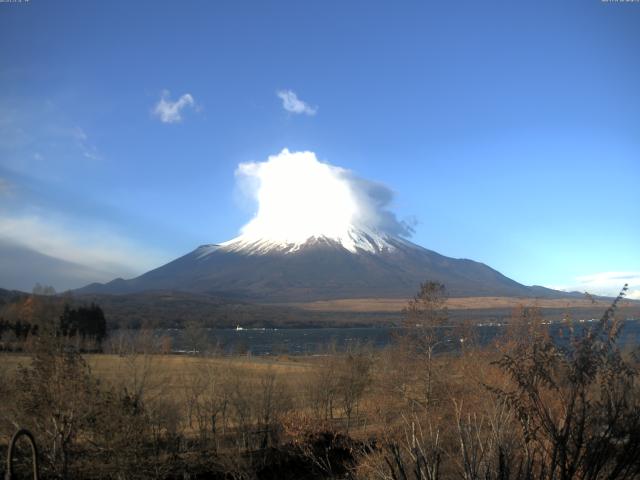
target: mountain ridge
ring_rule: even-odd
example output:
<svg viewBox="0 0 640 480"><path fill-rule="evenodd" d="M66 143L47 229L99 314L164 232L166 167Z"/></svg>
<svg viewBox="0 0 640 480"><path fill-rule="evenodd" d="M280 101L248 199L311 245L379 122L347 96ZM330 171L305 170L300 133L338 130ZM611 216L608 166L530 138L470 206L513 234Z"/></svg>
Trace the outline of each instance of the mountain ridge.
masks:
<svg viewBox="0 0 640 480"><path fill-rule="evenodd" d="M109 278L107 273L91 267L42 253L31 248L0 238L0 288L13 289L25 291L31 291L36 282L46 285L55 285L59 291L64 291L72 288L76 288L92 278Z"/></svg>
<svg viewBox="0 0 640 480"><path fill-rule="evenodd" d="M171 290L221 295L265 303L308 301L343 298L378 297L406 298L414 293L421 282L430 280L442 282L451 296L563 297L573 295L540 287L522 285L483 263L468 259L450 258L420 246L400 237L353 229L346 240L342 237L312 236L301 242L285 242L241 236L224 243L202 245L190 252L168 263L129 280L119 278L105 284L92 284L77 290L77 293L124 294L156 290Z"/></svg>

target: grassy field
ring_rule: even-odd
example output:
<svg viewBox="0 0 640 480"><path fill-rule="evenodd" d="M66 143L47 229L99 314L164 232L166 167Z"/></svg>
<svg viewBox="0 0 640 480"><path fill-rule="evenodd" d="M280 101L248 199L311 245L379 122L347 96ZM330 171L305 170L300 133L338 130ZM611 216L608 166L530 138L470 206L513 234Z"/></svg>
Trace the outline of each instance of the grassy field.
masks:
<svg viewBox="0 0 640 480"><path fill-rule="evenodd" d="M167 402L179 415L187 416L187 402L195 392L202 392L204 386L213 379L217 389L226 384L231 391L239 387L255 401L263 394L264 382L270 376L276 378L276 388L287 395L293 412L309 418L314 415L310 400L311 391L326 388L335 388L333 377L346 375L342 369L349 363L349 356L344 354L325 356L284 356L277 357L241 356L200 356L165 354L84 354L83 357L90 369L92 377L99 381L103 389L114 389L119 392L144 390L144 398L152 403ZM364 354L373 362L366 374L368 386L359 401L359 412L365 420L357 424L351 433L361 436L381 429L385 422L376 415L388 400L381 390L381 385L395 380L386 377L390 361L394 363L399 359L390 357L383 351L370 351ZM447 390L451 392L464 390L480 373L475 369L473 376L468 376L463 367L468 361L448 356L436 359L437 369L449 369ZM10 353L0 353L0 376L7 379L20 368L30 366L31 358L28 354ZM344 425L344 414L338 406L339 401L336 397L334 426ZM184 428L187 435L195 435L196 431L190 426ZM332 372L325 376L317 375L328 368Z"/></svg>
<svg viewBox="0 0 640 480"><path fill-rule="evenodd" d="M259 377L269 371L294 383L303 378L314 365L313 357L249 357L245 356L223 357L205 357L182 355L165 355L161 354L143 355L89 354L83 356L94 375L102 382L116 384L122 381L125 376L142 372L155 384L161 381L164 390L175 391L185 388L191 375L208 368L216 368L240 371L248 378ZM11 373L21 366L29 366L31 357L24 354L0 353L0 365L4 373Z"/></svg>
<svg viewBox="0 0 640 480"><path fill-rule="evenodd" d="M509 308L514 308L520 305L535 306L541 308L555 308L588 309L599 308L603 310L610 304L610 300L591 300L586 298L542 299L518 297L461 297L461 298L448 298L446 305L449 309L455 310ZM310 311L337 312L400 312L407 304L407 299L389 298L362 298L358 299L341 299L288 304L288 305Z"/></svg>

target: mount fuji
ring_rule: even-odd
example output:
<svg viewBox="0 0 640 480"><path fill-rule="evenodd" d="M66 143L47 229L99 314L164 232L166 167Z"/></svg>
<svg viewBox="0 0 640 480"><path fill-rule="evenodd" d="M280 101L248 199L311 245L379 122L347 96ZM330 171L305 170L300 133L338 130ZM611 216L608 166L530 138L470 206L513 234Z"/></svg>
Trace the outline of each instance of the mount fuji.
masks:
<svg viewBox="0 0 640 480"><path fill-rule="evenodd" d="M76 291L83 294L125 294L152 291L177 291L224 296L259 302L301 302L345 298L405 298L415 293L420 283L429 280L443 282L451 296L561 297L567 294L542 287L529 287L512 280L486 265L472 260L450 258L419 246L399 236L382 233L374 229L352 226L337 235L312 235L306 238L268 238L244 234L224 243L203 245L183 256L133 279L117 279L105 284L94 283Z"/></svg>
<svg viewBox="0 0 640 480"><path fill-rule="evenodd" d="M78 293L120 294L150 291L177 291L220 296L252 302L290 302L358 298L405 298L416 292L421 282L436 281L443 283L451 296L558 297L567 295L544 288L524 286L483 264L471 260L449 258L415 244L406 239L413 231L389 209L394 193L384 185L357 177L351 171L320 161L312 151L294 152L285 149L262 162L241 163L236 172L241 190L250 192L257 205L255 215L241 230L240 236L220 244L203 245L173 261L130 280L117 279L106 284L91 284Z"/></svg>

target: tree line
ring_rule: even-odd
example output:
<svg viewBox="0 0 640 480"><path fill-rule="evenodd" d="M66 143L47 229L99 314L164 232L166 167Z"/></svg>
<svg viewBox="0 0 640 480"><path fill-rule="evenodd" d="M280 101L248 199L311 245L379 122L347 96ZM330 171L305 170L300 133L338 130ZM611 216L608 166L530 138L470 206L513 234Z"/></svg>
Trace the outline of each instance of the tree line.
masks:
<svg viewBox="0 0 640 480"><path fill-rule="evenodd" d="M107 335L107 323L103 310L95 303L73 306L63 299L39 297L34 295L10 303L0 308L0 350L22 350L36 338L41 335L49 335L60 336L76 340L81 344L83 349L100 350L102 343Z"/></svg>

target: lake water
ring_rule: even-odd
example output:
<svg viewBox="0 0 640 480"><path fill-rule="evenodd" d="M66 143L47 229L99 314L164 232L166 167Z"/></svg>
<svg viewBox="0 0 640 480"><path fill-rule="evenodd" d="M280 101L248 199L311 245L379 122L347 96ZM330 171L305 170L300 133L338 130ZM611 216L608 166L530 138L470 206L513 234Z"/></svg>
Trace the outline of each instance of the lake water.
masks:
<svg viewBox="0 0 640 480"><path fill-rule="evenodd" d="M366 327L360 328L277 329L207 329L209 345L217 345L227 353L248 353L256 355L292 354L296 355L309 354L323 354L333 347L340 352L350 346L361 345L370 345L376 348L383 348L391 343L395 335L402 332L402 328L384 327ZM640 346L640 320L626 320L617 344L623 346ZM501 335L506 327L499 325L477 325L475 329L475 335L480 344L487 344ZM174 352L185 352L190 349L185 340L185 336L182 330L171 329L159 333L172 336ZM557 323L548 326L552 336L562 343L568 337L567 324ZM443 344L449 349L455 348L455 343L459 342L460 336L449 334ZM575 324L578 329L590 325L589 321ZM450 328L446 328L442 331L452 332Z"/></svg>

